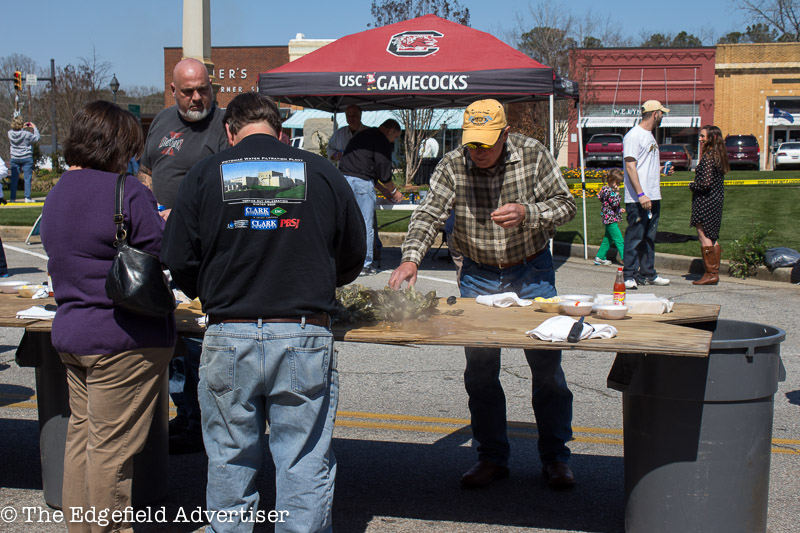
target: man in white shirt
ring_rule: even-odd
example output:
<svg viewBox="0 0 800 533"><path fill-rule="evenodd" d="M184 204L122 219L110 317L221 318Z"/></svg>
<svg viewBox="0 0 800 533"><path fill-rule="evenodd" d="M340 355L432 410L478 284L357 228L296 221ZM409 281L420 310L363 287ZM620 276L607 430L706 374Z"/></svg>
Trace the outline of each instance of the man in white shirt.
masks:
<svg viewBox="0 0 800 533"><path fill-rule="evenodd" d="M432 136L423 142L420 148L420 156L423 158L434 158L438 156L439 148L439 143Z"/></svg>
<svg viewBox="0 0 800 533"><path fill-rule="evenodd" d="M669 110L656 100L648 100L641 107L642 117L641 122L630 130L623 139L624 176L627 225L624 250L624 276L626 289L635 289L640 285L668 285L670 281L657 275L655 268L655 240L660 214L661 195L660 188L660 176L662 170L658 145L653 134L659 126L663 117Z"/></svg>
<svg viewBox="0 0 800 533"><path fill-rule="evenodd" d="M367 126L363 125L361 121L362 111L357 105L351 104L345 110L345 117L348 125L340 128L332 135L328 143L327 150L328 156L331 161L335 163L339 161L343 154L350 140L358 133L367 129Z"/></svg>

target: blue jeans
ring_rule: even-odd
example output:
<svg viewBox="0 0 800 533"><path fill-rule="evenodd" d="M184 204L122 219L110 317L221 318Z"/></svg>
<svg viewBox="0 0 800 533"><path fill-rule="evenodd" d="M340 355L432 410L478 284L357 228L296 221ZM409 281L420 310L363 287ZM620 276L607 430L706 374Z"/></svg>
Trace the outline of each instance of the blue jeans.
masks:
<svg viewBox="0 0 800 533"><path fill-rule="evenodd" d="M374 254L373 247L375 235L373 221L377 199L374 185L372 181L345 175L347 181L355 195L356 201L362 214L366 228L366 236L367 250L364 267L372 267Z"/></svg>
<svg viewBox="0 0 800 533"><path fill-rule="evenodd" d="M11 180L10 181L10 201L15 201L18 187L18 183L20 172L23 172L25 184L25 198L31 198L31 185L33 169L33 156L25 158L17 159L10 159Z"/></svg>
<svg viewBox="0 0 800 533"><path fill-rule="evenodd" d="M199 367L202 349L202 338L179 337L178 343L183 343L185 348L185 355L173 357L169 369L169 389L172 400L176 407L177 417L186 419L188 431L200 433L201 429L201 415L198 397Z"/></svg>
<svg viewBox="0 0 800 533"><path fill-rule="evenodd" d="M504 392L499 378L501 365L500 348L465 347L466 367L464 374L465 387L469 396L469 405L473 435L478 444L479 459L506 466L508 462L510 447L507 435L506 405ZM532 405L538 429L538 450L542 463L569 462L570 451L566 444L572 437L572 394L567 385L561 364L561 350L526 349L524 353L532 373ZM521 298L551 297L556 295L554 271L551 252L547 249L530 262L506 269L501 269L479 264L465 257L461 277L461 296L472 298L481 295L515 291Z"/></svg>
<svg viewBox="0 0 800 533"><path fill-rule="evenodd" d="M6 257L1 238L0 241L0 276L5 276L9 274L8 269Z"/></svg>
<svg viewBox="0 0 800 533"><path fill-rule="evenodd" d="M266 422L270 426L269 446L276 470L276 512L289 511L284 522L275 523L275 532L305 532L332 531L331 514L336 466L331 441L338 400L338 377L332 333L326 328L309 324L281 323L224 323L209 326L205 335L200 371L199 397L202 413L203 435L208 460L207 507L209 511L239 512L239 518L228 521L211 520L209 533L252 531L254 524L247 521L248 513L255 513L260 505L256 479L261 463Z"/></svg>
<svg viewBox="0 0 800 533"><path fill-rule="evenodd" d="M625 234L623 261L624 280L635 280L639 282L656 279L657 275L654 264L655 258L655 241L660 214L660 200L653 200L650 213L652 217L648 217L648 211L641 207L639 203L626 203L626 210L627 228Z"/></svg>

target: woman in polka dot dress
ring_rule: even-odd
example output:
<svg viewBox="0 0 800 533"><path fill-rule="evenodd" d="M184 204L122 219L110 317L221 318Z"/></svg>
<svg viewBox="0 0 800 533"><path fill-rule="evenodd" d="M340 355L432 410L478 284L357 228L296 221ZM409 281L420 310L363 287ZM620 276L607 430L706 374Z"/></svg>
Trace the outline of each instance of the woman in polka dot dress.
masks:
<svg viewBox="0 0 800 533"><path fill-rule="evenodd" d="M723 138L719 128L712 125L705 125L699 133L700 147L700 160L696 169L695 181L689 183L689 188L693 193L690 225L696 227L701 246L702 256L705 272L702 278L693 282L694 285L714 285L718 283L721 249L718 240L722 217L724 194L724 175L730 170Z"/></svg>

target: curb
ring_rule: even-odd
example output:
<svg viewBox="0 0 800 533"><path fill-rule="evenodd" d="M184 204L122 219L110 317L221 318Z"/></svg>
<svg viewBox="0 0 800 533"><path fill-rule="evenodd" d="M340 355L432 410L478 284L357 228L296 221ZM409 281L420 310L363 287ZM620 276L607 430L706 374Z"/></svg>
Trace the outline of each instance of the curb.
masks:
<svg viewBox="0 0 800 533"><path fill-rule="evenodd" d="M658 270L665 270L702 275L704 271L702 259L694 257L663 253L656 253L655 265ZM756 275L747 278L760 280L791 283L791 268L779 268L771 272L764 266L759 266ZM579 260L584 259L583 244L578 244L562 242L554 242L554 255ZM380 239L385 246L400 247L407 234L396 232L379 232ZM593 264L593 260L600 246L595 245L588 245L588 252L589 257L585 260ZM720 275L727 274L729 261L722 261L720 267ZM441 242L441 233L440 231L431 247L438 247ZM614 262L619 266L618 261Z"/></svg>
<svg viewBox="0 0 800 533"><path fill-rule="evenodd" d="M655 265L657 269L698 274L703 274L703 264L700 258L663 253L656 253ZM791 283L791 268L779 268L771 272L764 266L759 266L756 275L747 279ZM15 242L24 242L32 228L23 226L0 226L0 236L4 241ZM579 244L560 242L554 242L554 254L560 257L573 258L577 260L583 259L583 245ZM401 247L407 233L394 232L378 232L384 246L395 247ZM589 244L588 249L589 259L592 263L599 246ZM441 231L434 240L432 247L439 247L441 243ZM722 261L720 271L727 274L728 261ZM38 236L34 242L38 243Z"/></svg>

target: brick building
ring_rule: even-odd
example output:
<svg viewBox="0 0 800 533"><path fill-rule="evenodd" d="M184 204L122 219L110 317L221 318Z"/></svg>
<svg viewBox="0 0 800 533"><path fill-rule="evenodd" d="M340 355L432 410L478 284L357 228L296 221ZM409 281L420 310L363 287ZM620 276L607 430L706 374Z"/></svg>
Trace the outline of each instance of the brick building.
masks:
<svg viewBox="0 0 800 533"><path fill-rule="evenodd" d="M257 87L258 73L278 67L289 62L289 46L265 46L251 47L243 46L211 47L211 60L214 65L214 72L210 73L215 77L216 83L220 86L217 95L218 104L224 108L237 94L249 91L255 91ZM170 87L173 69L182 56L182 47L177 47L164 48L164 73L165 107L173 105L174 101Z"/></svg>
<svg viewBox="0 0 800 533"><path fill-rule="evenodd" d="M695 48L616 48L578 49L572 54L577 74L574 79L581 84L582 116L579 124L571 124L567 159L570 166L579 166L579 151L576 126L582 127L584 143L595 133L625 133L640 120L640 104L649 99L659 100L672 111L664 119L656 136L660 143L690 144L696 157L699 129L701 125L713 122L715 104L714 85L715 47Z"/></svg>
<svg viewBox="0 0 800 533"><path fill-rule="evenodd" d="M768 169L772 167L771 152L781 142L800 139L800 43L765 43L761 44L744 44L718 45L716 54L715 101L714 123L721 128L723 134L753 134L758 138L761 154L761 169ZM790 123L786 118L778 117L774 108L793 115L794 123Z"/></svg>

